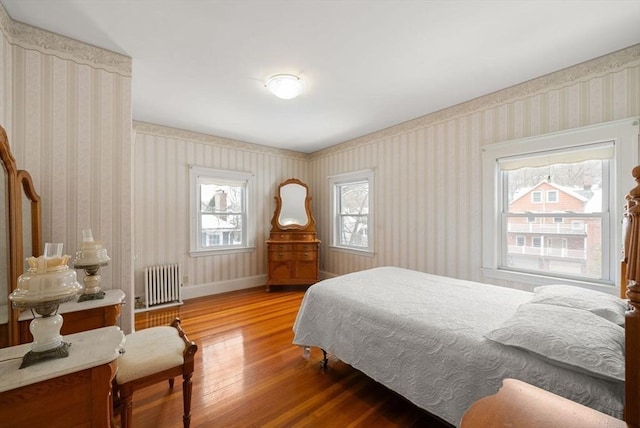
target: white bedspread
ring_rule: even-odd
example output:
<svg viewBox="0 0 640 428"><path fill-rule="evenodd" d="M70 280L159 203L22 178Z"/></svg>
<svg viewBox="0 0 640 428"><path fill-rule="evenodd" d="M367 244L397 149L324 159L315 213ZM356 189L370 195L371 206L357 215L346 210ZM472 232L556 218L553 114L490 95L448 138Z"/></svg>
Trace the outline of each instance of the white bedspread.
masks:
<svg viewBox="0 0 640 428"><path fill-rule="evenodd" d="M418 406L457 426L468 407L478 399L497 392L503 379L508 377L522 380L621 419L625 383L607 381L552 365L523 351L498 344L483 338L483 334L497 327L514 313L519 305L531 299L533 293L484 284L454 279L393 267L381 267L325 280L310 287L305 295L294 325L294 344L319 347L411 401Z"/></svg>

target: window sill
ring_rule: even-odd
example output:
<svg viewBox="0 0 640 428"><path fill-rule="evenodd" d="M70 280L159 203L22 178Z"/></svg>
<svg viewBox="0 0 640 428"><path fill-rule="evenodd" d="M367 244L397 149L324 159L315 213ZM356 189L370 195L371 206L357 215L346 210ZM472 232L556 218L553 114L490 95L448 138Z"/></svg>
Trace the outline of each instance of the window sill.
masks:
<svg viewBox="0 0 640 428"><path fill-rule="evenodd" d="M192 257L198 257L219 255L234 254L254 252L256 247L244 247L242 248L228 248L212 250L190 250L188 254Z"/></svg>
<svg viewBox="0 0 640 428"><path fill-rule="evenodd" d="M481 270L485 279L492 279L515 282L531 287L531 289L538 286L554 284L560 284L576 286L599 291L615 295L619 295L619 290L614 284L601 282L583 280L583 281L570 279L519 272L493 268L482 268Z"/></svg>
<svg viewBox="0 0 640 428"><path fill-rule="evenodd" d="M370 257L374 257L375 253L368 250L363 250L351 248L342 247L334 246L329 246L329 249L333 251L341 252L346 253L363 256Z"/></svg>

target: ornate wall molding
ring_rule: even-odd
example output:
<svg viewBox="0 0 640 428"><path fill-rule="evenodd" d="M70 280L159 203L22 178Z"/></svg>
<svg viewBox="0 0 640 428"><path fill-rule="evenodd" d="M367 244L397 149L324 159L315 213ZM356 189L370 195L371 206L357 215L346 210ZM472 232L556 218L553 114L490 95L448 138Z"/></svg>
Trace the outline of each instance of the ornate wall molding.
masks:
<svg viewBox="0 0 640 428"><path fill-rule="evenodd" d="M310 159L317 159L325 156L371 143L420 128L431 126L475 113L491 109L499 105L510 104L534 96L543 94L578 83L605 76L633 66L640 66L640 43L632 46L592 60L572 66L562 70L477 98L473 99L451 107L356 138L310 154Z"/></svg>
<svg viewBox="0 0 640 428"><path fill-rule="evenodd" d="M205 134L139 121L133 121L133 127L134 131L141 134L151 135L168 138L190 141L204 144L221 146L234 149L258 153L276 155L295 159L308 160L309 155L304 153L261 145Z"/></svg>
<svg viewBox="0 0 640 428"><path fill-rule="evenodd" d="M60 35L53 33L13 20L0 3L0 28L10 44L19 46L25 49L35 50L43 54L53 55L63 59L90 66L126 76L131 78L132 68L132 58Z"/></svg>

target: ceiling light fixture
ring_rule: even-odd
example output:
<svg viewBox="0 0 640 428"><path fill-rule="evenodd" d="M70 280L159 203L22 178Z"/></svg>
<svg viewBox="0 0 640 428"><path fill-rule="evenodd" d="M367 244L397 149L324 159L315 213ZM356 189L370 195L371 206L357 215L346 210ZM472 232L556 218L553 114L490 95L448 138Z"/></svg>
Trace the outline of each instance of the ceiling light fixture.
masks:
<svg viewBox="0 0 640 428"><path fill-rule="evenodd" d="M302 92L303 86L299 77L294 75L286 74L280 74L271 77L266 83L265 85L273 94L282 99L292 99L298 96Z"/></svg>

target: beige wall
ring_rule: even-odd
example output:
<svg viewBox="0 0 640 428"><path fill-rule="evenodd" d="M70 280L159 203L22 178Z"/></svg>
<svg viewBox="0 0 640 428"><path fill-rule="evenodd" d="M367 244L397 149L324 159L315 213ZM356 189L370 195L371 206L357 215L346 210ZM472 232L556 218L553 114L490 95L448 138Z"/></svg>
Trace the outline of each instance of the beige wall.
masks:
<svg viewBox="0 0 640 428"><path fill-rule="evenodd" d="M96 239L101 239L109 252L111 263L101 270L103 289L121 288L130 296L132 284L132 242L131 85L131 59L126 57L12 21L0 5L0 16L2 72L2 107L0 119L7 132L18 168L29 170L42 202L43 242L63 242L65 253L73 256L80 242L82 229L91 228ZM125 305L121 319L123 330L130 331L132 318L131 305Z"/></svg>
<svg viewBox="0 0 640 428"><path fill-rule="evenodd" d="M134 126L135 134L134 176L135 269L136 296L144 296L143 267L160 264L180 263L185 278L184 297L188 298L264 284L266 279L266 240L270 230L270 223L275 207L274 197L279 183L293 177L308 181L308 162L305 155L298 153L144 123L136 122ZM189 256L189 165L254 173L253 195L249 202L256 226L255 251L248 253L193 257Z"/></svg>
<svg viewBox="0 0 640 428"><path fill-rule="evenodd" d="M482 281L481 259L481 149L483 145L585 126L640 115L640 44L630 48L455 106L313 154L311 158L311 181L315 201L326 201L329 196L328 176L372 167L375 172L375 258L329 250L329 214L326 207L315 212L322 245L322 269L333 274L341 274L374 266L393 265L458 278ZM522 284L504 284L520 287Z"/></svg>

